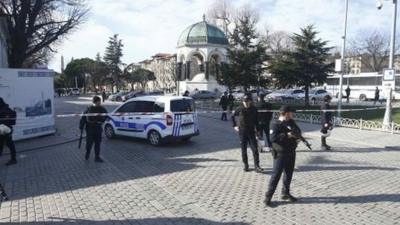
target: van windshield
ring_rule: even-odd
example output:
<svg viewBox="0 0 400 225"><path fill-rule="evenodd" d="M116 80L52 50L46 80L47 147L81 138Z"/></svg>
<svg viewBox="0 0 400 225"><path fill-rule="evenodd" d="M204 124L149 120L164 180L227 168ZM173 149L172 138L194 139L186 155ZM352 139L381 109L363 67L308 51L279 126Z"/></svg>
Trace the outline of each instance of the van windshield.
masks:
<svg viewBox="0 0 400 225"><path fill-rule="evenodd" d="M193 100L189 99L181 99L177 100L171 100L171 112L190 112L194 111L194 104Z"/></svg>

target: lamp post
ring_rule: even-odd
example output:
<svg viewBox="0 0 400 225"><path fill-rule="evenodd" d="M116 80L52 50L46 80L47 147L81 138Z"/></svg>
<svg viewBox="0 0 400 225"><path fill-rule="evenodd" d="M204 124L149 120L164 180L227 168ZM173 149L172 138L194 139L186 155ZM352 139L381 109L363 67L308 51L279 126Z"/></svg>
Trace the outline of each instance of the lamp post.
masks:
<svg viewBox="0 0 400 225"><path fill-rule="evenodd" d="M345 0L345 5L344 24L344 32L342 37L343 41L341 53L341 73L339 81L339 91L338 110L337 115L339 119L341 116L342 105L343 93L343 78L346 71L345 68L345 56L346 42L347 28L348 8L348 0Z"/></svg>
<svg viewBox="0 0 400 225"><path fill-rule="evenodd" d="M391 37L390 48L389 65L389 69L394 69L395 46L396 31L397 17L397 0L392 0L393 6L393 17L392 24ZM391 107L392 93L392 89L391 87L389 91L388 89L388 94L386 102L386 107L385 114L383 122L383 126L386 130L390 129L391 119ZM383 4L381 0L379 0L377 6L378 10L380 10L381 9Z"/></svg>

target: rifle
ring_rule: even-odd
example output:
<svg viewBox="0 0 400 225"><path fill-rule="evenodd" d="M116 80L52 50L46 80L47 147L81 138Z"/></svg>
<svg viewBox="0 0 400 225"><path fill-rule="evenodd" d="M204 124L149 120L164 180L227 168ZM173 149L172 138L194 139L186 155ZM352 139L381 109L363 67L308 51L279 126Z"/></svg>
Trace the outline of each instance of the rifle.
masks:
<svg viewBox="0 0 400 225"><path fill-rule="evenodd" d="M78 149L82 148L81 147L83 136L83 129L81 129L80 132L79 142L78 145Z"/></svg>
<svg viewBox="0 0 400 225"><path fill-rule="evenodd" d="M298 129L293 129L290 127L288 127L289 131L292 132L292 133L296 138L297 139L303 142L304 145L311 151L312 151L312 145L301 135L301 131Z"/></svg>

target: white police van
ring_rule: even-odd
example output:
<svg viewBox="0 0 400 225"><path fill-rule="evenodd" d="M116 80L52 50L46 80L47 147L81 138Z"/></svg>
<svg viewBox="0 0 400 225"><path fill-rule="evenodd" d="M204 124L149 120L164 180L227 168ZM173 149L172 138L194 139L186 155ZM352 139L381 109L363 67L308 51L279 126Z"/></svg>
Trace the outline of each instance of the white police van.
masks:
<svg viewBox="0 0 400 225"><path fill-rule="evenodd" d="M120 106L112 112L106 121L104 128L105 134L107 138L113 138L116 136L124 136L147 139L151 145L159 145L164 142L175 139L187 141L194 136L199 135L198 122L197 114L195 111L193 99L189 97L175 96L144 96L131 99Z"/></svg>

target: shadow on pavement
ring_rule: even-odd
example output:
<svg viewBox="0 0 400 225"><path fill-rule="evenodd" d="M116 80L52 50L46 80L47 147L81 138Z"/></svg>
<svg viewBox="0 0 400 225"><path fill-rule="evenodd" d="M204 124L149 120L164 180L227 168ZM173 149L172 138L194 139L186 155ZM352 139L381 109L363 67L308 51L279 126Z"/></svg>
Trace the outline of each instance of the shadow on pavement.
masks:
<svg viewBox="0 0 400 225"><path fill-rule="evenodd" d="M101 221L74 219L56 218L50 217L54 221L44 222L35 222L13 223L7 223L10 225L14 224L23 225L47 225L68 224L91 225L112 225L116 224L149 225L164 225L168 224L173 225L189 225L193 224L210 225L250 225L249 223L239 222L226 222L228 223L221 222L217 222L209 220L197 218L190 218L186 217L178 218L147 218L143 219L121 220L115 220Z"/></svg>
<svg viewBox="0 0 400 225"><path fill-rule="evenodd" d="M389 202L400 202L400 194L376 194L372 195L350 196L343 196L321 197L304 197L300 198L299 204L318 204L322 203L347 204L368 203Z"/></svg>

